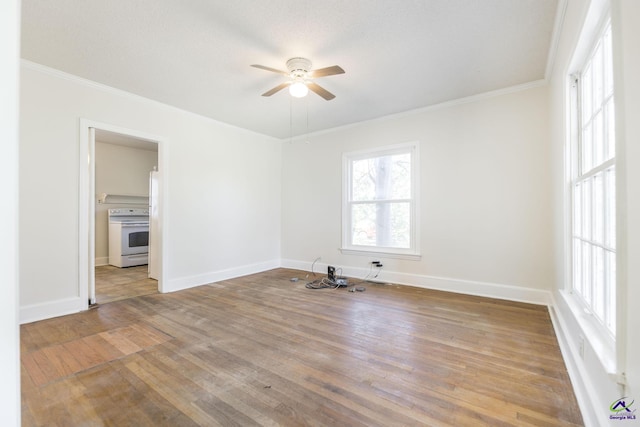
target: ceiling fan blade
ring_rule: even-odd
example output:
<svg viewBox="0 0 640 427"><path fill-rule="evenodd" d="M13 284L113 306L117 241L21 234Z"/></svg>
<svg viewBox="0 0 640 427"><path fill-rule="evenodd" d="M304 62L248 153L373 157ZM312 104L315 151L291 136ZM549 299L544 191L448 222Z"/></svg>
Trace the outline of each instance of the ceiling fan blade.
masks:
<svg viewBox="0 0 640 427"><path fill-rule="evenodd" d="M333 99L336 96L331 93L317 84L312 82L310 82L306 84L308 88L323 98L328 101Z"/></svg>
<svg viewBox="0 0 640 427"><path fill-rule="evenodd" d="M316 78L322 77L339 74L343 74L346 72L339 66L335 65L333 66L319 69L311 71L310 74L311 77Z"/></svg>
<svg viewBox="0 0 640 427"><path fill-rule="evenodd" d="M286 82L281 84L262 94L262 96L267 97L272 95L276 93L281 90L290 85L290 82Z"/></svg>
<svg viewBox="0 0 640 427"><path fill-rule="evenodd" d="M252 64L251 66L256 68L264 70L269 71L280 74L288 76L290 74L287 72L283 71L269 67L261 65L256 64Z"/></svg>

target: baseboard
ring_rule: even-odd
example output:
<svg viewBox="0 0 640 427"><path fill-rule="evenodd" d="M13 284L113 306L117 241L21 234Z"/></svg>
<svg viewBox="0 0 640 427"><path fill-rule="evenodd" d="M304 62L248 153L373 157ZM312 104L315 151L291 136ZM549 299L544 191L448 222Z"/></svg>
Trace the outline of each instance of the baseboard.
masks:
<svg viewBox="0 0 640 427"><path fill-rule="evenodd" d="M551 295L549 291L518 286L440 277L406 273L383 270L375 280L379 282L385 282L451 292L534 304L547 306L551 304ZM307 271L311 271L311 262L296 260L284 259L280 262L282 267ZM339 274L355 278L365 278L370 272L369 268L343 267ZM315 273L326 274L327 264L318 262L314 267Z"/></svg>
<svg viewBox="0 0 640 427"><path fill-rule="evenodd" d="M190 288L233 278L262 272L280 267L280 260L272 260L265 262L235 267L227 269L196 275L174 279L167 280L164 285L163 292L173 292Z"/></svg>
<svg viewBox="0 0 640 427"><path fill-rule="evenodd" d="M602 418L595 412L595 408L599 408L602 406L594 393L595 389L588 375L580 358L579 351L571 342L568 337L572 334L558 307L557 302L552 294L552 302L549 307L549 312L564 362L568 372L578 404L580 408L584 423L586 427L598 427L602 425L598 420Z"/></svg>
<svg viewBox="0 0 640 427"><path fill-rule="evenodd" d="M95 259L95 266L104 266L109 264L108 260L109 261L108 257L98 257L96 258Z"/></svg>
<svg viewBox="0 0 640 427"><path fill-rule="evenodd" d="M30 305L20 307L20 324L23 324L79 312L85 310L87 305L86 301L81 301L80 296L43 303Z"/></svg>

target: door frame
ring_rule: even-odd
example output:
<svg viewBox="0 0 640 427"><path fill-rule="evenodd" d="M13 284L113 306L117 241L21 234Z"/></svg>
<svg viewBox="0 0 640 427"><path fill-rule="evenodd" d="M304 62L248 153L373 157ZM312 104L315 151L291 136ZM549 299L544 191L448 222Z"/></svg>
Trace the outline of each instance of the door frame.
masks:
<svg viewBox="0 0 640 427"><path fill-rule="evenodd" d="M95 192L95 129L121 134L134 138L153 142L158 144L158 210L159 223L157 240L160 253L159 255L160 265L158 281L158 292L163 293L166 268L164 244L166 235L166 191L167 185L166 162L166 139L158 136L135 130L82 118L80 118L79 189L79 214L78 218L79 230L78 253L78 272L79 286L78 293L85 311L89 308L90 303L95 303L95 204L97 200Z"/></svg>

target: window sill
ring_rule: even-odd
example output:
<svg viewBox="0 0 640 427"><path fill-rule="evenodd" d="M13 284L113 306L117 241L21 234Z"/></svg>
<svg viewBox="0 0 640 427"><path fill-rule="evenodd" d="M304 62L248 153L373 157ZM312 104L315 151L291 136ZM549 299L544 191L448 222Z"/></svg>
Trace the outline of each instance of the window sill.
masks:
<svg viewBox="0 0 640 427"><path fill-rule="evenodd" d="M595 354L600 361L607 374L612 375L616 375L617 371L616 367L617 363L616 358L616 347L615 343L608 334L603 330L603 326L594 318L592 314L585 310L581 304L571 292L561 290L560 294L571 311L584 337L589 343Z"/></svg>
<svg viewBox="0 0 640 427"><path fill-rule="evenodd" d="M344 248L340 248L341 253L346 255L371 256L377 256L386 258L397 259L401 259L417 261L421 260L422 257L421 254L409 253L404 253L390 252L373 248L371 249L362 249Z"/></svg>

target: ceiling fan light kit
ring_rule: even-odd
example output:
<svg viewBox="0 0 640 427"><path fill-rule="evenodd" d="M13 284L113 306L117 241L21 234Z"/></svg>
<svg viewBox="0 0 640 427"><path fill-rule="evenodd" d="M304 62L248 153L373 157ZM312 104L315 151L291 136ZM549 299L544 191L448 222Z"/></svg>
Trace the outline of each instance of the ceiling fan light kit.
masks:
<svg viewBox="0 0 640 427"><path fill-rule="evenodd" d="M307 95L309 90L306 84L302 81L296 81L290 85L289 88L290 95L297 98L301 98L306 96Z"/></svg>
<svg viewBox="0 0 640 427"><path fill-rule="evenodd" d="M265 66L254 64L253 67L273 72L284 75L291 79L287 82L283 83L262 94L262 96L270 96L288 86L291 95L300 98L306 96L310 90L327 100L335 98L333 94L312 81L311 79L346 73L343 69L336 65L316 70L312 70L312 62L308 59L299 57L295 57L290 59L286 62L287 72Z"/></svg>

